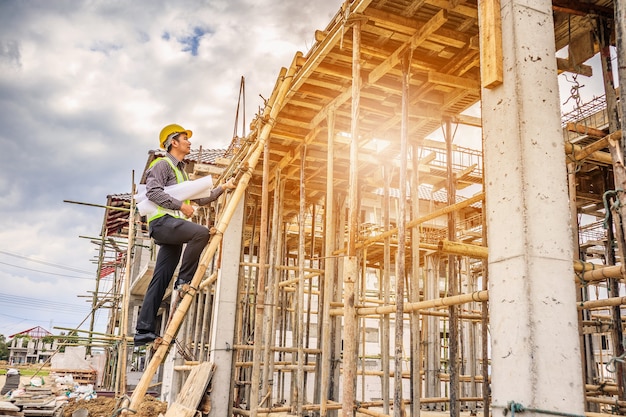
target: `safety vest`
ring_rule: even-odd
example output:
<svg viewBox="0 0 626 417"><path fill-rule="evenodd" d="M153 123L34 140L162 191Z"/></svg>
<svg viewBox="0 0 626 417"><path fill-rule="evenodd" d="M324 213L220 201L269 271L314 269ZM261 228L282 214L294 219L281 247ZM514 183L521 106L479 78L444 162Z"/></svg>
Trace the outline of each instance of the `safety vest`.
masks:
<svg viewBox="0 0 626 417"><path fill-rule="evenodd" d="M148 223L167 214L173 217L186 219L182 212L180 210L176 210L168 209L157 205L157 210L148 217ZM161 160L165 160L171 167L176 177L177 183L181 183L189 179L188 178L185 172L180 170L168 157L162 157L154 160L149 166L150 169L157 163ZM184 203L190 204L190 200L184 200Z"/></svg>

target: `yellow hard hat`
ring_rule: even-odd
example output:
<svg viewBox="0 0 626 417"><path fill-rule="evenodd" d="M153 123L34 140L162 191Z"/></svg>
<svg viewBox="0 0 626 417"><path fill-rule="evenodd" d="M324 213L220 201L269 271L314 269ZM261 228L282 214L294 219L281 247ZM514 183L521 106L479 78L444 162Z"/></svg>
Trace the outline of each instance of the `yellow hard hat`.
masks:
<svg viewBox="0 0 626 417"><path fill-rule="evenodd" d="M161 148L165 150L165 142L169 136L175 133L186 133L188 138L191 138L192 134L192 131L184 129L183 127L177 124L171 124L164 127L161 131L159 135L159 143Z"/></svg>

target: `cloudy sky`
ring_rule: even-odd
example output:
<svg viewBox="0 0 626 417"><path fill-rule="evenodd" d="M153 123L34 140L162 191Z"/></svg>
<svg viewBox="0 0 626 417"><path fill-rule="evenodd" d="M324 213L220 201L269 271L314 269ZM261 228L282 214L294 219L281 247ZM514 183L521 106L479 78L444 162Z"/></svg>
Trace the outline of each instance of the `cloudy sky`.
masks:
<svg viewBox="0 0 626 417"><path fill-rule="evenodd" d="M263 103L260 96L269 97L280 68L289 65L296 51L307 52L314 42L314 30L324 29L340 7L342 0L169 0L100 0L80 1L58 0L4 0L0 2L0 160L2 172L0 179L0 283L0 334L7 336L38 325L58 334L54 327L74 328L88 316L90 291L94 291L97 248L88 238L100 235L103 209L62 202L67 200L104 205L107 195L130 192L132 171L139 177L149 150L158 147L158 132L165 124L176 123L194 131L192 145L207 148L225 148L232 138L241 76L245 77L248 122ZM103 330L106 323L106 312L101 309L95 329ZM585 89L585 99L594 95Z"/></svg>
<svg viewBox="0 0 626 417"><path fill-rule="evenodd" d="M89 293L94 289L97 247L84 237L98 237L102 223L103 209L62 202L66 200L105 205L107 195L130 192L132 171L140 176L149 150L158 147L158 133L162 126L174 122L194 131L193 147L225 148L233 136L241 76L246 77L246 118L250 121L272 89L281 67L289 65L296 51L306 52L313 45L315 29L323 30L340 7L342 0L292 1L268 0L94 0L90 1L40 0L28 1L0 0L0 181L0 283L0 334L7 336L38 325L59 334L53 327L75 327L89 315ZM107 313L100 311L98 325L104 330Z"/></svg>

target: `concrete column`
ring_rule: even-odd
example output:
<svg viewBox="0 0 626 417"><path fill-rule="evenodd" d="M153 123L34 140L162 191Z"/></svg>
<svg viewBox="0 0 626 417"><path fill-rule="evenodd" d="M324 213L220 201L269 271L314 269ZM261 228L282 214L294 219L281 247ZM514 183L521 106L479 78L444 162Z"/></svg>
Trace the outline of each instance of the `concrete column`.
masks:
<svg viewBox="0 0 626 417"><path fill-rule="evenodd" d="M488 222L490 303L492 346L492 395L494 414L498 416L498 408L512 401L533 409L583 414L584 404L577 322L575 287L573 283L572 250L565 161L560 122L560 107L553 27L552 2L548 0L501 0L504 83L496 88L482 90L482 110L485 162L486 212Z"/></svg>
<svg viewBox="0 0 626 417"><path fill-rule="evenodd" d="M212 380L214 381L211 396L212 408L208 417L227 416L232 414L231 409L232 404L231 395L233 384L233 358L234 352L232 348L234 344L235 321L238 297L237 291L240 267L241 238L243 234L244 200L242 197L223 235L221 266L216 284L215 297L211 327L209 361L213 362L216 366Z"/></svg>

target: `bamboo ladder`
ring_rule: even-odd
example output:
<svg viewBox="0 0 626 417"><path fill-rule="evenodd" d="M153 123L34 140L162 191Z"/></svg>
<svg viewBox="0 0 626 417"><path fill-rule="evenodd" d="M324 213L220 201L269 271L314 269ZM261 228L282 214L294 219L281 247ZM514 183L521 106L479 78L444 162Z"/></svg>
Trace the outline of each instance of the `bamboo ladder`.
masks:
<svg viewBox="0 0 626 417"><path fill-rule="evenodd" d="M161 342L156 349L130 399L123 401L121 407L123 415L127 415L138 409L147 391L151 380L166 356L172 342L190 307L199 288L205 287L203 279L207 269L221 242L223 234L245 192L273 126L275 119L282 108L284 100L290 87L297 68L297 63L303 54L297 52L289 69L282 68L275 87L262 116L261 124L255 129L260 130L258 139L243 159L241 164L247 164L247 168L239 180L236 187L227 203L216 227L216 233L212 235L207 247L200 260L198 267L190 284L191 289L186 293L171 317Z"/></svg>

